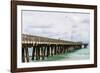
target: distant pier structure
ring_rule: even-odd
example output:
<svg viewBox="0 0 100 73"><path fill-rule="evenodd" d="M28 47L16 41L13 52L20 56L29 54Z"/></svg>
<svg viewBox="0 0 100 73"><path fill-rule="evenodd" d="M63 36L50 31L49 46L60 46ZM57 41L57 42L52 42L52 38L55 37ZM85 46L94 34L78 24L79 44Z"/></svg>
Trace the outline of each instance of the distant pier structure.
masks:
<svg viewBox="0 0 100 73"><path fill-rule="evenodd" d="M35 60L39 60L37 61L42 60L44 60L48 58L50 56L52 56L67 53L65 52L70 52L78 49L85 48L88 46L88 43L77 42L69 41L62 40L58 39L54 39L45 37L36 36L24 34L22 34L22 62L29 62L30 61L29 58L30 57L29 54L29 49L32 49L32 56L31 54L32 58L30 58L34 61Z"/></svg>

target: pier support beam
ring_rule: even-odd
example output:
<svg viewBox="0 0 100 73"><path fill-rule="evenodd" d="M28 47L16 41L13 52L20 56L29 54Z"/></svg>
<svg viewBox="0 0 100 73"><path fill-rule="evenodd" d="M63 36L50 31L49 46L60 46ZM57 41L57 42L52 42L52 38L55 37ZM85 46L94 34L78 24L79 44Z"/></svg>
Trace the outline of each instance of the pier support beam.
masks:
<svg viewBox="0 0 100 73"><path fill-rule="evenodd" d="M50 54L50 45L47 45L47 58Z"/></svg>
<svg viewBox="0 0 100 73"><path fill-rule="evenodd" d="M25 52L23 47L22 50L22 62L25 62Z"/></svg>
<svg viewBox="0 0 100 73"><path fill-rule="evenodd" d="M36 60L35 59L36 54L35 56L36 49L36 46L33 46L32 56L32 60Z"/></svg>
<svg viewBox="0 0 100 73"><path fill-rule="evenodd" d="M40 58L40 46L38 44L36 47L36 60L39 60Z"/></svg>
<svg viewBox="0 0 100 73"><path fill-rule="evenodd" d="M29 55L28 48L22 48L22 62L29 62Z"/></svg>

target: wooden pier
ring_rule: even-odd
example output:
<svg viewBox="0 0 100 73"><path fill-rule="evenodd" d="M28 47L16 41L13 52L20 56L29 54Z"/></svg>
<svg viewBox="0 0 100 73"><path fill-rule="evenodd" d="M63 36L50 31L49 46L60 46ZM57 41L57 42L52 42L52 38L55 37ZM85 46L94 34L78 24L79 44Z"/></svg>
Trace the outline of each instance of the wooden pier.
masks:
<svg viewBox="0 0 100 73"><path fill-rule="evenodd" d="M65 52L69 52L82 48L86 48L88 44L86 43L83 44L82 42L78 42L68 41L57 39L53 39L45 37L36 36L24 34L22 34L22 62L29 62L29 51L27 50L32 49L32 58L30 58L34 61L35 60L39 60L37 61L42 60L44 60L48 58L50 56L52 56L67 53Z"/></svg>

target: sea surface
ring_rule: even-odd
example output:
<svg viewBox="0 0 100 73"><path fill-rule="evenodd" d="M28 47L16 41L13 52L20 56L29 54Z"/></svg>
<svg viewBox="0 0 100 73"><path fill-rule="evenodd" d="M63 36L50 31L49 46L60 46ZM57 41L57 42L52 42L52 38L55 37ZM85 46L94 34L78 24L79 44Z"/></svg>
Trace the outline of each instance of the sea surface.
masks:
<svg viewBox="0 0 100 73"><path fill-rule="evenodd" d="M56 61L69 60L83 60L91 58L90 57L90 49L88 48L81 48L72 52L67 52L64 54L57 55L51 56L50 56L44 60L40 60L37 62L46 61ZM33 61L31 60L32 56L31 58L32 52L32 48L29 48L28 52L29 50L30 62L36 62L38 61Z"/></svg>

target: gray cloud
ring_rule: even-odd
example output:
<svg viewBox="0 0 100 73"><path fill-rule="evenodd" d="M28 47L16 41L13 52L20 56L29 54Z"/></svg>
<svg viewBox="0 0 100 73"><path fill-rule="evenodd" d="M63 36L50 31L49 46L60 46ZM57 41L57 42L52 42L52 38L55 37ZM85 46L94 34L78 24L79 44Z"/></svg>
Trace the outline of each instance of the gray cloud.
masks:
<svg viewBox="0 0 100 73"><path fill-rule="evenodd" d="M67 13L48 12L40 11L42 12L38 11L22 11L22 22L23 28L22 33L35 35L47 37L58 39L59 38L65 40L81 41L89 41L90 33L89 29L90 30L89 26L90 28L90 15L85 13L73 13L69 12L69 14L67 11Z"/></svg>

